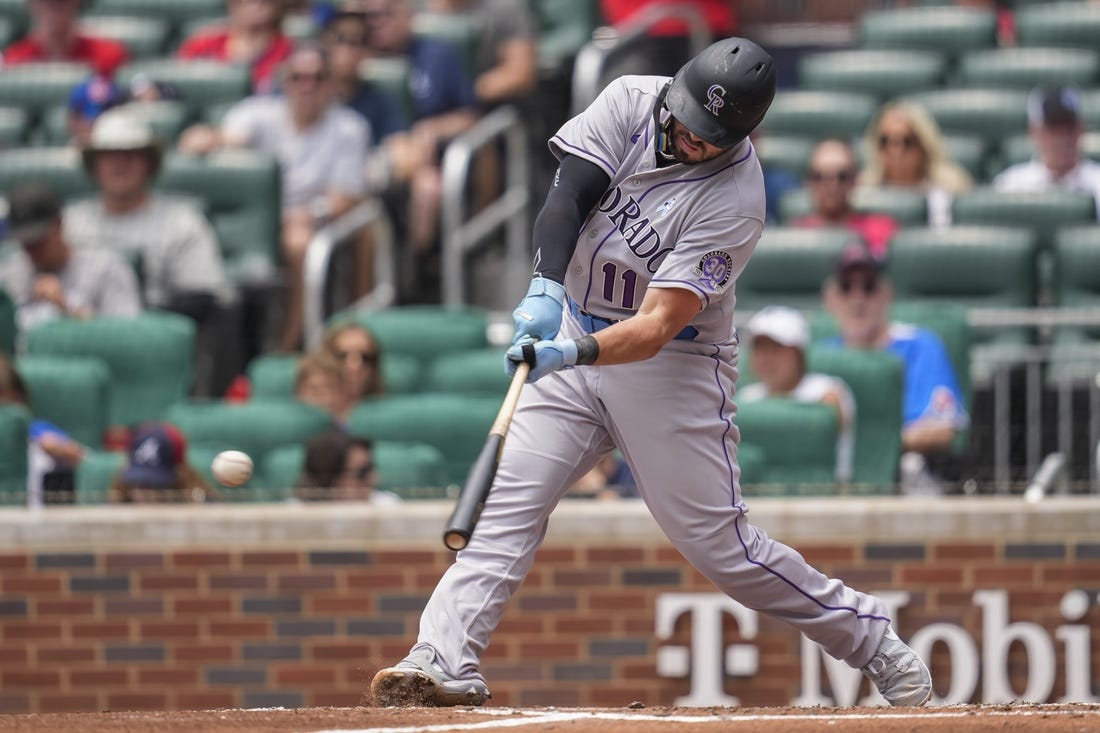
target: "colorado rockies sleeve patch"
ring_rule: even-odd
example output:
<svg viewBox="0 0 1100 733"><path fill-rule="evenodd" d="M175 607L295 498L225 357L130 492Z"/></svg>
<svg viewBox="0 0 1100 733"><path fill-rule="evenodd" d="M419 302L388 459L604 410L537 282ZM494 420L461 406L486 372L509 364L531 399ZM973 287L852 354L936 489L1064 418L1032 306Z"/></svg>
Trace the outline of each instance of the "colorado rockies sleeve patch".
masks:
<svg viewBox="0 0 1100 733"><path fill-rule="evenodd" d="M714 293L722 293L730 279L732 274L732 257L726 252L717 250L709 252L703 256L692 271L699 279L700 285Z"/></svg>

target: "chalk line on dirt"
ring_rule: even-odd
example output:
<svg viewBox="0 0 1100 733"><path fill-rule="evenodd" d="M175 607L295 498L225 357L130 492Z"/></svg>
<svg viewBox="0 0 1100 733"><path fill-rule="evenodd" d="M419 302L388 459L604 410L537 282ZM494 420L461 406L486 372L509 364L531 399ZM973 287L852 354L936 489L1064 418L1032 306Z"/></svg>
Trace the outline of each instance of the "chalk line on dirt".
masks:
<svg viewBox="0 0 1100 733"><path fill-rule="evenodd" d="M979 716L1003 717L1050 716L1077 716L1086 715L1100 718L1100 706L1093 709L986 709L970 707L958 710L928 710L916 713L894 713L890 712L872 713L830 713L690 715L664 715L585 711L539 711L502 708L456 711L464 714L493 716L497 719L473 722L353 729L332 729L312 733L441 733L447 731L480 731L583 720L596 720L696 724L742 722L837 720L945 719Z"/></svg>

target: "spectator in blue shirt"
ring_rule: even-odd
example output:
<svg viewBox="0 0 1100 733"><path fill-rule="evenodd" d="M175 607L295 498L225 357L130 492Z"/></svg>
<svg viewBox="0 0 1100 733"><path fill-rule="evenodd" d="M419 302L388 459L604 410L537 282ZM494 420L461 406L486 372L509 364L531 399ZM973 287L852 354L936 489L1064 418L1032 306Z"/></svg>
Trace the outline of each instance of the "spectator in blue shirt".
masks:
<svg viewBox="0 0 1100 733"><path fill-rule="evenodd" d="M411 106L412 125L407 133L392 135L386 142L389 183L403 194L407 193L403 224L407 229L407 241L418 264L417 281L435 281L439 276L438 239L439 212L442 192L441 167L442 151L450 141L474 125L480 114L471 76L457 51L445 41L413 34L412 25L414 12L408 0L361 0L367 16L373 56L403 59L409 64L408 92Z"/></svg>
<svg viewBox="0 0 1100 733"><path fill-rule="evenodd" d="M949 451L958 431L966 427L969 418L954 369L942 341L933 332L910 325L891 321L889 316L892 299L892 287L883 270L883 264L862 245L851 245L842 252L824 289L825 306L839 324L841 335L831 340L834 345L857 349L883 349L900 358L905 366L905 387L903 399L902 458L903 491L908 481L914 491L933 488L936 481L928 472L928 457Z"/></svg>

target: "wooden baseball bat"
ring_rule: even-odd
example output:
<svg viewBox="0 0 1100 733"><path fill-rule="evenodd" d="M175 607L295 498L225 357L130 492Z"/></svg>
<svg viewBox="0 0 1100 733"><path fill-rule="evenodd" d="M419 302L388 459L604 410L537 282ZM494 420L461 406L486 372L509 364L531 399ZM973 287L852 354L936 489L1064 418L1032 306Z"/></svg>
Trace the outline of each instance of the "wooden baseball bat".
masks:
<svg viewBox="0 0 1100 733"><path fill-rule="evenodd" d="M487 439L469 473L463 488L457 499L443 535L443 543L449 549L457 551L466 547L473 532L491 488L499 463L505 439L524 384L530 371L534 353L533 347L524 346L524 355L527 361L518 365L501 407L489 431Z"/></svg>

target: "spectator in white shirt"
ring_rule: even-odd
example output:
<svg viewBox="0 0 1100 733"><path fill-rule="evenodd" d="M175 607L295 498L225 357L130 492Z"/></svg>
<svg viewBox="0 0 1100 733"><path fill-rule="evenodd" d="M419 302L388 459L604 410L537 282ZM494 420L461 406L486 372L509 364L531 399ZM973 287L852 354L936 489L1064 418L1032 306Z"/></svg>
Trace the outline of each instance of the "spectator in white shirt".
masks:
<svg viewBox="0 0 1100 733"><path fill-rule="evenodd" d="M835 477L841 483L850 481L852 471L856 407L853 395L844 381L835 376L807 372L806 350L810 339L809 326L804 316L795 309L778 306L770 306L761 310L750 319L747 330L751 340L750 358L753 371L760 381L738 389L738 402L747 403L769 398L789 399L798 402L825 404L834 408L837 412L838 428Z"/></svg>
<svg viewBox="0 0 1100 733"><path fill-rule="evenodd" d="M1098 218L1100 215L1100 164L1085 158L1081 151L1080 143L1085 127L1080 112L1080 101L1077 91L1068 86L1055 89L1037 89L1032 92L1028 101L1029 134L1037 154L1032 160L1009 167L994 178L993 185L1000 190L1014 192L1042 191L1054 189L1088 193L1096 198Z"/></svg>
<svg viewBox="0 0 1100 733"><path fill-rule="evenodd" d="M66 206L64 220L64 237L76 247L109 249L140 261L146 306L181 312L201 323L216 316L214 306L227 290L220 247L210 223L191 201L154 192L151 187L162 163L162 148L149 125L127 105L104 112L96 121L83 156L85 170L99 188L98 197Z"/></svg>
<svg viewBox="0 0 1100 733"><path fill-rule="evenodd" d="M221 146L246 147L271 153L278 159L282 175L282 247L287 266L288 288L285 319L279 346L282 351L298 351L303 335L302 305L303 299L302 271L306 249L318 228L348 211L366 195L365 167L371 143L369 126L361 116L337 102L326 51L313 45L297 48L287 60L282 76L283 96L253 96L241 101L228 111L220 129L203 126L188 129L180 139L180 150L191 153L206 153Z"/></svg>

